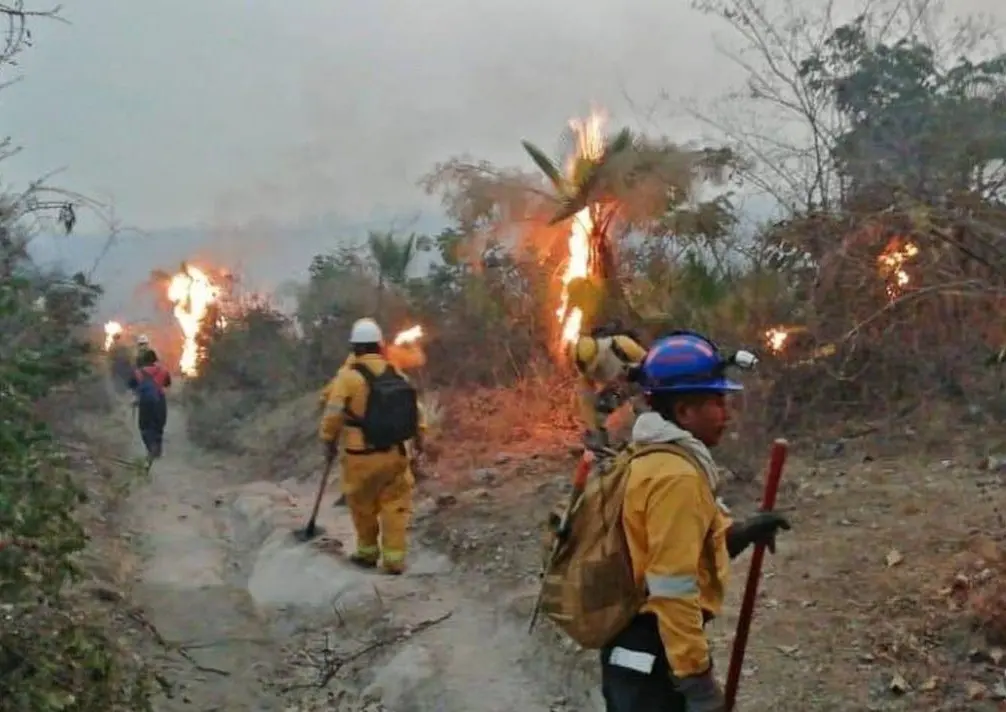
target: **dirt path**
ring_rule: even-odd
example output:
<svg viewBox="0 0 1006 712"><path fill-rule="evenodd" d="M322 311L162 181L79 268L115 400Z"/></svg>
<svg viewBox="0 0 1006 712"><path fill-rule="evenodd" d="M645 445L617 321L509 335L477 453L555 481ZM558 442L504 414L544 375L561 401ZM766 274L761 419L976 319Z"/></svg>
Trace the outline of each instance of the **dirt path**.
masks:
<svg viewBox="0 0 1006 712"><path fill-rule="evenodd" d="M310 545L296 543L289 532L303 522L312 499L314 482L244 482L238 462L213 457L188 444L183 411L175 407L168 427L165 457L154 465L151 481L130 496L127 520L139 562L132 596L170 649L158 664L171 691L158 701L157 710L402 710L482 711L592 709L596 703L566 699L569 673L544 666L541 652L488 582L460 575L445 556L422 548L413 551L411 570L400 579L359 571L341 560L339 544L352 545L351 526L345 511L323 503L321 521L327 536Z"/></svg>

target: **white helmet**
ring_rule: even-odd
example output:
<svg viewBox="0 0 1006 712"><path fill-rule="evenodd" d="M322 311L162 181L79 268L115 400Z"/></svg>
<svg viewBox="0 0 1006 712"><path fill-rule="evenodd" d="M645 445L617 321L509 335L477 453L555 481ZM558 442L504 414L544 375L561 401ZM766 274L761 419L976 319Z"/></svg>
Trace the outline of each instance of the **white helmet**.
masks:
<svg viewBox="0 0 1006 712"><path fill-rule="evenodd" d="M150 341L148 335L142 334L137 337L136 343L141 346L145 346L149 345Z"/></svg>
<svg viewBox="0 0 1006 712"><path fill-rule="evenodd" d="M356 321L352 326L349 340L350 344L361 344L380 343L383 339L383 335L380 327L372 318L363 318Z"/></svg>

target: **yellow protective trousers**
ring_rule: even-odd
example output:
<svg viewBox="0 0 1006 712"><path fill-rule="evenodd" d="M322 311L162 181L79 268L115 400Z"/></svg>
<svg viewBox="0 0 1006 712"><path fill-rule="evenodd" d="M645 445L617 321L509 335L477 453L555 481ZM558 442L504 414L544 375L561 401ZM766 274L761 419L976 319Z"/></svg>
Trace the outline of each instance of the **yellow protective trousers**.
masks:
<svg viewBox="0 0 1006 712"><path fill-rule="evenodd" d="M357 539L355 556L359 559L375 563L380 559L385 568L392 571L403 571L408 545L408 534L413 508L414 477L406 457L396 452L391 453L345 454L341 460L341 484L352 519Z"/></svg>

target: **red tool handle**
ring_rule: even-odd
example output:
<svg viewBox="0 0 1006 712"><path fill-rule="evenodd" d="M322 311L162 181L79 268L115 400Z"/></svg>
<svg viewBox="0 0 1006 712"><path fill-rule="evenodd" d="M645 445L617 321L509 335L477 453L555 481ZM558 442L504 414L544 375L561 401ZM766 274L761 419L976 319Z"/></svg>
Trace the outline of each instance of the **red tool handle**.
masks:
<svg viewBox="0 0 1006 712"><path fill-rule="evenodd" d="M585 488L595 457L591 451L587 450L582 455L577 465L573 480L573 488L574 492L581 492Z"/></svg>
<svg viewBox="0 0 1006 712"><path fill-rule="evenodd" d="M731 712L735 705L743 662L756 600L765 550L765 545L756 545L753 551L728 669L725 691L726 711ZM776 439L772 446L769 467L765 482L761 510L768 511L774 509L780 481L788 450L788 442L784 439Z"/></svg>

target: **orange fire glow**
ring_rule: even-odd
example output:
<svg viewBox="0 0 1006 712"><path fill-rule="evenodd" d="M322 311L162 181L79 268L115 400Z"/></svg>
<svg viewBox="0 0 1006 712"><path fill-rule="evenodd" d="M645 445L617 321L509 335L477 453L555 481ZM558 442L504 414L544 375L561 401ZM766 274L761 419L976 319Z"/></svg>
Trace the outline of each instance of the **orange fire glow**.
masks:
<svg viewBox="0 0 1006 712"><path fill-rule="evenodd" d="M559 306L555 312L561 326L561 340L564 345L575 342L579 336L583 318L582 309L569 306L569 285L574 279L590 277L590 235L594 225L590 205L581 210L574 216L568 241L569 256L561 278L562 286ZM603 131L604 118L599 112L593 112L584 120L576 119L569 121L576 137L576 150L567 167L567 173L572 176L576 158L600 159L604 151L604 142Z"/></svg>
<svg viewBox="0 0 1006 712"><path fill-rule="evenodd" d="M400 332L394 337L393 342L394 345L401 345L415 342L424 336L422 326L416 325Z"/></svg>
<svg viewBox="0 0 1006 712"><path fill-rule="evenodd" d="M887 282L885 290L889 298L893 300L902 293L911 280L909 273L904 269L904 265L919 254L919 248L911 242L903 242L898 238L894 238L878 258L879 269Z"/></svg>
<svg viewBox="0 0 1006 712"><path fill-rule="evenodd" d="M198 371L198 355L196 337L211 305L219 299L222 291L220 287L213 284L208 275L193 265L185 264L182 271L172 277L168 287L167 296L172 303L174 315L184 336L183 348L179 363L180 371L186 375L196 375Z"/></svg>
<svg viewBox="0 0 1006 712"><path fill-rule="evenodd" d="M416 325L398 333L385 350L388 361L401 370L410 370L422 367L426 362L426 357L419 340L425 335L421 325Z"/></svg>
<svg viewBox="0 0 1006 712"><path fill-rule="evenodd" d="M109 351L114 343L115 337L123 332L123 327L118 321L109 321L104 326L105 338L104 347L105 351Z"/></svg>

